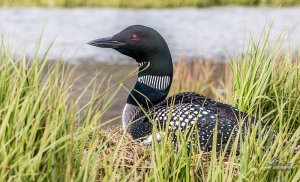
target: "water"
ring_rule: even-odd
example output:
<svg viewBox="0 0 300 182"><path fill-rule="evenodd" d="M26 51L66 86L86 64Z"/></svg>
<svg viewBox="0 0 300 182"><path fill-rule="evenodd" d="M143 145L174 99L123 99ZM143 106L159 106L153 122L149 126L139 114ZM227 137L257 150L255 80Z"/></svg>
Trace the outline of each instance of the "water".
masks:
<svg viewBox="0 0 300 182"><path fill-rule="evenodd" d="M127 9L95 9L91 8L59 9L27 8L18 9L4 8L0 9L0 32L4 34L5 40L10 42L10 46L19 52L22 50L28 55L32 55L36 41L43 31L43 35L42 50L46 49L55 40L55 44L51 56L52 58L61 57L71 62L75 62L79 60L87 60L112 62L128 60L127 57L117 53L113 50L103 49L93 47L86 45L86 42L97 38L110 36L130 25L136 24L140 24L153 27L161 33L168 43L174 58L185 57L189 58L198 57L212 58L217 60L224 57L225 55L230 57L241 53L245 44L249 38L249 32L259 35L265 24L275 23L272 29L272 36L275 37L283 31L288 34L291 32L291 45L298 50L300 47L300 7L288 8L267 8L223 7L215 7L198 9L194 8L137 10Z"/></svg>

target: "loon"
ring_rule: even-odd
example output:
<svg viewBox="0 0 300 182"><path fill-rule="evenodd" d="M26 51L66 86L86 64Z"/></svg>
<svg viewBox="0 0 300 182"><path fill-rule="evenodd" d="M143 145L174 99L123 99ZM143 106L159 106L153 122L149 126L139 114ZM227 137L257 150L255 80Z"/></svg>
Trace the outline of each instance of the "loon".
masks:
<svg viewBox="0 0 300 182"><path fill-rule="evenodd" d="M90 45L103 48L112 48L123 54L135 59L139 66L139 71L137 81L127 99L127 102L123 110L122 121L124 130L130 133L133 139L147 138L142 142L146 145L151 144L153 125L152 121L156 121L158 129L168 127L167 129L174 132L178 130L183 131L187 130L193 140L197 137L202 151L212 151L213 135L216 128L217 143L216 146L217 150L224 149L228 141L228 150L232 146L234 139L238 133L240 123L241 119L250 121L250 123L255 123L256 119L252 117L234 107L227 104L221 103L197 93L187 92L177 94L173 96L167 97L172 83L173 73L173 66L171 54L167 44L163 37L155 29L141 25L133 25L110 37L98 39L88 42ZM243 135L248 125L246 121L241 128L241 132ZM177 137L174 133L173 138L176 148ZM157 139L160 140L161 136L157 133Z"/></svg>

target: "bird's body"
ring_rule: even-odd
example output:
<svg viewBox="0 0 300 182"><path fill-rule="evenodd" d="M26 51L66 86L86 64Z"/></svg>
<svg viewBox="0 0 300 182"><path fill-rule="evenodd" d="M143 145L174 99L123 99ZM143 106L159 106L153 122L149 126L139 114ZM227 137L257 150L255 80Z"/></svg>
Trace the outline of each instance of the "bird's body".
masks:
<svg viewBox="0 0 300 182"><path fill-rule="evenodd" d="M130 133L134 139L144 138L152 134L154 121L157 125L158 129L167 129L170 131L186 131L191 137L191 139L199 141L202 150L209 151L212 149L213 134L216 128L217 140L217 150L224 148L227 142L231 145L240 127L240 120L246 120L254 123L255 119L240 111L235 107L215 101L202 95L190 92L182 93L166 98L172 83L173 73L173 67L171 55L168 47L165 41L158 32L151 28L139 25L129 27L112 37L96 40L89 43L89 44L100 47L109 47L133 58L139 63L139 68L138 79L128 98L124 108L122 120L124 129ZM242 124L241 129L243 134L247 124ZM173 139L176 143L177 137L174 135Z"/></svg>
<svg viewBox="0 0 300 182"><path fill-rule="evenodd" d="M210 151L212 148L213 133L216 129L217 142L216 146L217 150L225 147L228 141L227 149L230 149L233 143L239 129L239 123L243 120L248 120L253 123L256 122L254 118L250 117L245 113L241 112L236 108L229 105L218 102L199 94L190 92L185 92L171 96L145 111L139 110L135 113L132 120L134 123L129 126L128 130L132 137L136 139L151 135L153 127L150 120L157 122L159 128L165 130L165 127L168 127L168 130L173 131L179 130L183 132L186 131L193 141L197 136L202 150L206 151ZM246 129L247 121L241 125L242 133ZM172 140L176 140L176 136L174 136Z"/></svg>

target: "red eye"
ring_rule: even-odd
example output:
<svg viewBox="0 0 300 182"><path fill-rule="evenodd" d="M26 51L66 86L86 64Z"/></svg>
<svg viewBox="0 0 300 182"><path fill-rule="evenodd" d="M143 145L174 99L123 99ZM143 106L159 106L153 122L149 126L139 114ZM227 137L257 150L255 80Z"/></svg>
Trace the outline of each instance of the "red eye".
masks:
<svg viewBox="0 0 300 182"><path fill-rule="evenodd" d="M131 38L131 40L136 41L140 39L136 34L133 34Z"/></svg>

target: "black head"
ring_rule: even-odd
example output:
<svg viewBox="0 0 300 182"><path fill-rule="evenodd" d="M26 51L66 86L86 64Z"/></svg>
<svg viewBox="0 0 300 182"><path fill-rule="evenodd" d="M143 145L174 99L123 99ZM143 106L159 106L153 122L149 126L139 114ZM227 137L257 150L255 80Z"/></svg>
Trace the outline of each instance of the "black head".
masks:
<svg viewBox="0 0 300 182"><path fill-rule="evenodd" d="M146 62L159 56L163 59L171 59L170 52L168 47L165 41L161 35L155 30L149 27L144 26L140 25L133 25L116 34L111 37L103 38L94 40L88 43L88 44L99 47L104 48L112 48L118 51L123 54L133 58L138 62Z"/></svg>
<svg viewBox="0 0 300 182"><path fill-rule="evenodd" d="M161 35L155 29L140 25L133 25L110 37L98 39L90 42L87 44L103 48L112 48L127 56L131 57L140 63L139 66L138 80L135 85L134 88L129 95L127 100L127 104L124 109L123 116L123 124L127 125L132 118L132 108L138 108L141 106L144 108L154 105L166 98L168 94L172 81L173 73L173 67L171 55L167 44Z"/></svg>

